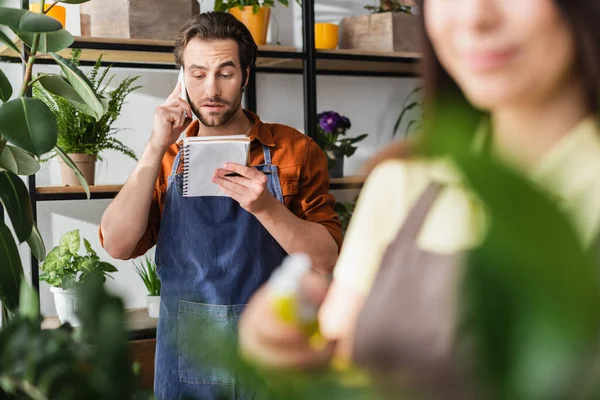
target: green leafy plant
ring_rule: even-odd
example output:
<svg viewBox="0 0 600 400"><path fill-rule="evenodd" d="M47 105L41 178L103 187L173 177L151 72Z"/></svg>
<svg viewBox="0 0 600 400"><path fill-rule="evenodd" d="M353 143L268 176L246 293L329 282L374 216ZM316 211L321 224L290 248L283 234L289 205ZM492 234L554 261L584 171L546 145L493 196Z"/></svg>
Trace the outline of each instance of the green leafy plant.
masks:
<svg viewBox="0 0 600 400"><path fill-rule="evenodd" d="M367 5L363 7L373 13L396 12L400 12L410 14L412 14L413 10L413 6L405 4L405 1L399 0L380 0L380 6Z"/></svg>
<svg viewBox="0 0 600 400"><path fill-rule="evenodd" d="M101 261L97 254L92 248L89 242L84 237L83 241L87 252L84 256L78 254L80 249L81 241L79 230L72 230L63 235L58 246L54 247L48 254L44 262L41 267L40 279L55 287L59 287L63 289L70 289L77 283L85 282L93 273L100 272L105 281L109 273L118 271L112 264Z"/></svg>
<svg viewBox="0 0 600 400"><path fill-rule="evenodd" d="M345 236L346 232L351 218L353 214L356 204L356 200L349 202L336 202L335 207L334 205L334 210L338 215L340 219L342 226L342 231Z"/></svg>
<svg viewBox="0 0 600 400"><path fill-rule="evenodd" d="M319 146L325 153L328 159L328 165L330 170L335 163L336 158L345 156L349 157L353 155L357 148L355 144L365 139L369 134L363 134L353 138L341 138L351 127L351 123L348 118L333 111L327 111L317 115L318 122L317 129L317 136L316 141Z"/></svg>
<svg viewBox="0 0 600 400"><path fill-rule="evenodd" d="M48 89L52 94L63 98L75 107L99 120L108 111L109 101L95 92L94 87L86 76L69 60L57 54L74 42L73 36L63 28L59 21L46 15L48 9L39 14L16 8L0 7L0 25L12 31L23 42L19 46L1 30L0 41L26 64L22 82L18 91L13 91L13 87L4 72L0 70L0 157L0 198L12 225L12 230L0 220L0 299L4 316L7 317L15 313L19 305L19 290L24 274L17 243L27 242L36 258L42 261L45 257L45 246L33 219L33 211L27 188L20 176L34 175L39 169L39 158L53 150L76 173L89 199L89 188L81 173L68 156L57 144L58 136L58 125L56 117L47 105L39 99L28 97L34 83L32 76L34 63L41 58L50 59L59 66L63 74L45 74L37 77L36 81L51 79L53 83ZM62 3L79 4L87 0L61 0ZM44 10L45 0L41 0L40 10Z"/></svg>
<svg viewBox="0 0 600 400"><path fill-rule="evenodd" d="M150 296L159 296L161 288L161 283L157 274L156 270L157 266L150 258L146 257L143 261L134 262L134 267L137 273L143 281L147 289Z"/></svg>
<svg viewBox="0 0 600 400"><path fill-rule="evenodd" d="M55 115L58 125L58 145L68 154L78 154L99 155L102 151L110 149L120 152L135 160L137 159L134 152L115 137L122 129L113 128L112 126L119 116L126 97L142 86L133 86L140 76L128 77L121 81L115 89L108 91L108 87L115 77L115 74L106 79L111 67L110 65L101 71L102 54L100 55L93 68L87 76L97 94L108 100L108 108L106 113L98 119L74 106L66 99L55 94L51 91L60 80L67 77L47 76L41 76L32 88L34 97L43 101ZM73 65L78 66L81 53L81 49L74 49L70 60Z"/></svg>
<svg viewBox="0 0 600 400"><path fill-rule="evenodd" d="M237 7L240 9L242 9L247 6L252 6L254 14L258 13L260 7L275 7L275 0L216 0L214 8L215 11L225 12L232 8ZM276 0L280 3L287 7L289 6L289 0ZM301 4L301 0L295 0L300 6Z"/></svg>
<svg viewBox="0 0 600 400"><path fill-rule="evenodd" d="M412 133L419 130L423 127L423 121L422 86L418 86L408 94L403 104L402 110L395 123L393 130L393 137L397 134L403 121L407 119L405 127L404 137L406 138Z"/></svg>

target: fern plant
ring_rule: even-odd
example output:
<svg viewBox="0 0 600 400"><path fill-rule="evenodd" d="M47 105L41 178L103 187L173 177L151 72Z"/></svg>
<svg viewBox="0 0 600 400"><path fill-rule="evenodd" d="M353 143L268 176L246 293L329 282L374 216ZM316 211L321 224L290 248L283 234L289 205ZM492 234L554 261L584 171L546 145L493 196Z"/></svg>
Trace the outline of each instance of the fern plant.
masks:
<svg viewBox="0 0 600 400"><path fill-rule="evenodd" d="M110 65L101 71L102 54L97 60L93 68L87 76L94 89L108 104L108 111L98 120L92 116L73 106L68 100L53 94L40 82L36 82L33 87L33 96L45 102L56 117L58 125L58 145L68 154L84 154L95 155L102 159L99 155L102 151L111 149L122 153L135 160L138 160L133 150L122 143L116 136L122 129L112 127L113 123L119 118L126 97L142 86L133 86L140 76L126 77L114 90L108 91L108 87L114 79L115 75L107 77L111 67ZM77 68L80 64L81 49L74 49L70 60Z"/></svg>

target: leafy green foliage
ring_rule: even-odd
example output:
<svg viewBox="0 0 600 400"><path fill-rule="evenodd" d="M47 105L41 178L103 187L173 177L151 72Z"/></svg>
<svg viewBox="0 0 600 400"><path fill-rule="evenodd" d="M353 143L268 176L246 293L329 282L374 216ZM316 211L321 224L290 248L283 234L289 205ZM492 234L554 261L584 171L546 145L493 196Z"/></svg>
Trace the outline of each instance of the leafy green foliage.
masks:
<svg viewBox="0 0 600 400"><path fill-rule="evenodd" d="M150 258L145 257L144 261L134 262L134 267L137 273L143 281L147 289L150 296L159 296L161 288L161 283L157 274L156 270L157 266Z"/></svg>
<svg viewBox="0 0 600 400"><path fill-rule="evenodd" d="M232 8L237 7L241 9L247 6L252 6L254 14L258 13L259 7L275 7L275 0L216 0L214 8L215 11L225 12ZM289 0L277 0L278 2L287 7L289 6ZM302 4L301 0L295 0L300 5Z"/></svg>
<svg viewBox="0 0 600 400"><path fill-rule="evenodd" d="M351 127L351 123L349 119L333 111L328 111L317 114L318 121L316 141L319 147L323 150L327 157L328 161L328 168L331 169L335 164L337 158L345 156L348 157L353 156L357 148L355 144L365 139L369 134L363 134L353 138L342 138Z"/></svg>
<svg viewBox="0 0 600 400"><path fill-rule="evenodd" d="M334 205L334 210L338 215L342 224L342 231L345 236L346 232L351 218L353 214L356 203L356 199L353 201L344 203L336 202L335 207Z"/></svg>
<svg viewBox="0 0 600 400"><path fill-rule="evenodd" d="M102 262L87 240L83 239L87 253L82 256L78 254L80 248L81 240L79 230L74 230L68 232L63 235L58 246L54 247L48 254L44 262L41 267L40 279L50 284L50 285L64 289L70 289L77 283L85 282L92 274L99 272L102 276L103 282L110 273L118 271L114 266L106 262Z"/></svg>
<svg viewBox="0 0 600 400"><path fill-rule="evenodd" d="M38 51L42 53L47 53L58 52L70 46L74 42L74 38L65 28L54 32L39 34ZM29 47L33 46L35 34L28 32L24 32L18 35Z"/></svg>
<svg viewBox="0 0 600 400"><path fill-rule="evenodd" d="M404 137L406 138L412 133L421 129L422 127L423 116L422 112L423 106L421 100L422 92L423 88L419 85L408 94L404 102L401 112L396 121L393 130L393 136L396 135L404 119L410 117L405 127ZM417 115L414 115L416 111Z"/></svg>
<svg viewBox="0 0 600 400"><path fill-rule="evenodd" d="M0 172L0 198L10 217L16 234L20 242L27 240L31 235L33 224L33 219L32 208L27 189L23 181L16 175L8 171Z"/></svg>
<svg viewBox="0 0 600 400"><path fill-rule="evenodd" d="M112 125L120 115L126 96L133 91L141 87L133 85L139 77L129 77L125 79L112 91L107 91L107 86L114 80L114 75L106 80L110 66L100 71L102 57L99 57L95 65L86 78L90 82L92 90L100 96L108 99L108 111L98 119L92 116L85 100L71 89L64 77L47 75L41 78L39 83L35 84L33 90L34 97L42 100L52 111L58 123L58 146L68 154L80 153L93 155L97 155L102 151L110 149L118 151L132 158L137 160L135 153L114 136L122 129L112 128ZM74 49L71 61L77 67L81 51Z"/></svg>
<svg viewBox="0 0 600 400"><path fill-rule="evenodd" d="M80 319L82 323L81 332L75 331L67 324L56 330L41 329L41 318L38 307L37 293L25 285L21 292L21 308L18 314L0 330L0 384L0 399L52 399L71 400L82 399L99 400L134 399L136 381L131 363L128 359L127 336L123 323L124 313L122 301L106 293L102 285L102 277L97 274L83 283L80 292Z"/></svg>

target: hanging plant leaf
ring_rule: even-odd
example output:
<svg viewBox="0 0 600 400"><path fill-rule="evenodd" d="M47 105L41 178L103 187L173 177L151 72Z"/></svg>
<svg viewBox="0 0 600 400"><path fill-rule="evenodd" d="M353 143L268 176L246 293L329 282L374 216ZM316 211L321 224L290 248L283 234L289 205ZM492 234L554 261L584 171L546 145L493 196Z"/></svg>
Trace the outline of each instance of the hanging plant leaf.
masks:
<svg viewBox="0 0 600 400"><path fill-rule="evenodd" d="M10 82L2 70L0 70L0 99L3 103L4 102L8 101L12 95L13 91Z"/></svg>
<svg viewBox="0 0 600 400"><path fill-rule="evenodd" d="M27 176L32 175L38 172L40 168L40 165L36 158L31 154L15 146L7 145L6 148L11 152L13 157L16 162L17 166L17 174L23 176Z"/></svg>
<svg viewBox="0 0 600 400"><path fill-rule="evenodd" d="M4 32L0 30L0 41L13 50L17 53L20 54L20 51L16 45Z"/></svg>
<svg viewBox="0 0 600 400"><path fill-rule="evenodd" d="M5 103L0 107L0 134L14 144L38 156L40 156L50 151L55 146L58 135L58 128L55 116L51 111L41 100L32 98L21 97Z"/></svg>
<svg viewBox="0 0 600 400"><path fill-rule="evenodd" d="M31 321L35 321L40 317L39 298L37 292L24 281L21 282L20 295L19 316L22 318L27 319Z"/></svg>
<svg viewBox="0 0 600 400"><path fill-rule="evenodd" d="M23 274L23 270L20 257L16 243L12 234L8 227L2 222L0 222L0 301L10 310L15 312L19 305L19 292Z"/></svg>
<svg viewBox="0 0 600 400"><path fill-rule="evenodd" d="M70 158L60 147L56 146L54 150L73 171L78 178L87 196L87 199L90 199L90 194L89 187L86 180L81 172L75 164Z"/></svg>
<svg viewBox="0 0 600 400"><path fill-rule="evenodd" d="M93 117L98 121L104 114L104 105L101 101L102 107L102 112L98 113L91 107L87 104L79 94L64 78L59 75L52 74L50 75L45 75L39 78L39 83L49 92L63 98L80 111Z"/></svg>
<svg viewBox="0 0 600 400"><path fill-rule="evenodd" d="M62 24L57 20L44 14L26 11L22 17L20 21L18 33L24 32L41 33L53 32L62 29Z"/></svg>
<svg viewBox="0 0 600 400"><path fill-rule="evenodd" d="M31 236L26 240L31 250L35 257L39 261L43 261L46 256L46 252L45 245L36 224L34 222L33 226Z"/></svg>
<svg viewBox="0 0 600 400"><path fill-rule="evenodd" d="M74 42L74 38L66 29L61 29L55 32L53 32L40 34L38 45L38 51L42 53L58 52L69 47ZM19 36L30 48L33 44L35 33L24 32L19 34Z"/></svg>
<svg viewBox="0 0 600 400"><path fill-rule="evenodd" d="M0 7L0 25L4 25L9 27L13 32L18 33L22 17L28 12L23 9L18 8Z"/></svg>
<svg viewBox="0 0 600 400"><path fill-rule="evenodd" d="M9 216L18 239L21 243L29 238L31 234L33 225L33 218L31 202L29 197L27 188L22 180L14 173L7 171L2 171L0 174L0 198Z"/></svg>
<svg viewBox="0 0 600 400"><path fill-rule="evenodd" d="M95 115L104 115L104 108L102 103L94 91L93 86L85 75L67 59L55 53L50 53L50 54L60 66L67 79L73 88L90 108L94 111Z"/></svg>

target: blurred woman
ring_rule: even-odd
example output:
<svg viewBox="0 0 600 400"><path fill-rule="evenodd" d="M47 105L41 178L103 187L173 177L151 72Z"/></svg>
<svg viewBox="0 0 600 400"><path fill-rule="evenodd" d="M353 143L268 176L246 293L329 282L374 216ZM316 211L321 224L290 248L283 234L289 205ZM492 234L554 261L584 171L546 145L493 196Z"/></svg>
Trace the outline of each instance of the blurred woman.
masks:
<svg viewBox="0 0 600 400"><path fill-rule="evenodd" d="M416 380L423 371L434 371L437 380L451 382L461 367L455 356L457 269L463 262L463 255L481 243L486 227L484 208L464 187L459 173L447 162L420 157L406 146L399 146L385 152L396 156L379 163L371 174L361 193L328 292L310 283L307 290L318 291L313 297L316 302L324 298L320 314L321 329L331 343L327 348L314 350L301 332L280 322L270 311L264 291L258 292L246 310L241 326L241 345L244 352L258 362L273 367L311 367L326 364L334 353L372 371L404 370ZM552 195L569 215L583 243L588 245L598 234L600 219L600 131L598 119L600 91L600 3L596 0L530 0L516 3L503 0L424 0L421 5L426 38L424 66L425 102L429 107L427 117L434 120L443 108L442 95L460 99L481 117L469 127L475 152L487 147L493 157L523 172L535 183Z"/></svg>

